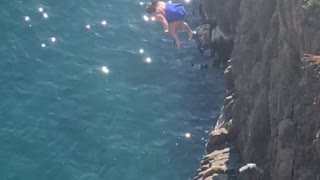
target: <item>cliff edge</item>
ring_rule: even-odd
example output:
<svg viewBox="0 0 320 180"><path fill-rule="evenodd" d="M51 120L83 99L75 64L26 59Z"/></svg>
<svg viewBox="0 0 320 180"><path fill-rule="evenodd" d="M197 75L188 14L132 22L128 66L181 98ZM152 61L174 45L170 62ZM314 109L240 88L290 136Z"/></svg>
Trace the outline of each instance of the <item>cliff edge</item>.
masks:
<svg viewBox="0 0 320 180"><path fill-rule="evenodd" d="M253 180L257 179L266 180L320 180L320 55L320 9L318 0L200 0L200 10L205 12L207 17L213 17L217 20L217 24L221 31L228 36L233 37L234 45L225 72L225 85L227 90L224 105L221 111L221 115L209 139L206 149L206 153L194 179L199 180L217 180L238 179ZM247 174L239 172L239 168L248 163L255 163L256 171Z"/></svg>

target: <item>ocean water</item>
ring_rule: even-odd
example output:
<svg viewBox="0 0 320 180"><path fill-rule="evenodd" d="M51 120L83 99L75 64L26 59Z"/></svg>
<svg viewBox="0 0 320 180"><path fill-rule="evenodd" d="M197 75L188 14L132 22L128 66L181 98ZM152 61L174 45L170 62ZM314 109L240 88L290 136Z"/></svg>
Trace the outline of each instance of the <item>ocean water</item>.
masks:
<svg viewBox="0 0 320 180"><path fill-rule="evenodd" d="M224 91L221 71L211 68L200 70L197 65L209 62L207 58L198 54L193 42L186 42L186 34L180 34L184 43L181 50L177 51L171 38L162 33L161 25L150 21L146 22L143 17L145 9L135 0L31 0L1 0L0 5L0 87L0 180L187 180L193 176L203 152L208 132L213 125L222 104ZM193 29L196 25L190 14L187 19ZM190 133L191 137L186 137L186 133ZM188 10L191 5L185 4ZM145 61L149 56L150 62ZM192 62L197 66L191 67Z"/></svg>

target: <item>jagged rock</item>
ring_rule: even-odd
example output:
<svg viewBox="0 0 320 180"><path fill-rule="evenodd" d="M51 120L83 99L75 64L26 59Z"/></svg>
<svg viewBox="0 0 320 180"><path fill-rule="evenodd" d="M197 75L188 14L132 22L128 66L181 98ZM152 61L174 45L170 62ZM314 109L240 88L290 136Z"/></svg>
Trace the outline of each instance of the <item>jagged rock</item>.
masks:
<svg viewBox="0 0 320 180"><path fill-rule="evenodd" d="M211 43L210 38L210 30L211 28L209 24L205 24L198 26L196 29L196 33L195 37L197 48L198 46L199 51L203 53L206 49L210 48Z"/></svg>
<svg viewBox="0 0 320 180"><path fill-rule="evenodd" d="M224 172L226 168L227 167L219 166L213 166L203 172L203 177L204 179L211 176L215 174L220 174L224 173Z"/></svg>
<svg viewBox="0 0 320 180"><path fill-rule="evenodd" d="M246 180L247 179L254 180L258 180L264 173L262 169L258 167L255 163L249 163L243 166L239 169L240 177L240 179Z"/></svg>
<svg viewBox="0 0 320 180"><path fill-rule="evenodd" d="M232 36L228 36L223 33L217 24L216 19L211 17L204 21L202 25L198 26L196 29L196 35L195 37L198 50L203 54L205 50L210 49L211 51L211 56L215 58L213 63L214 67L218 67L222 64L224 69L225 68L227 67L227 63L230 58L233 49L234 41Z"/></svg>
<svg viewBox="0 0 320 180"><path fill-rule="evenodd" d="M222 64L225 70L226 66L227 68L227 63L231 56L232 50L233 50L234 42L233 37L225 35L220 29L217 25L216 27L212 29L211 36L211 45L212 51L216 53L217 56L215 56L213 65L216 67L218 67Z"/></svg>
<svg viewBox="0 0 320 180"><path fill-rule="evenodd" d="M202 166L199 170L194 178L194 180L200 180L216 178L219 178L228 177L224 175L234 175L237 169L240 158L239 159L239 154L237 150L233 144L224 144L224 145L208 154L204 156L202 162L201 161Z"/></svg>
<svg viewBox="0 0 320 180"><path fill-rule="evenodd" d="M224 82L226 90L229 91L233 89L234 87L234 79L232 74L232 70L231 66L229 66L225 69L224 74Z"/></svg>
<svg viewBox="0 0 320 180"><path fill-rule="evenodd" d="M320 130L319 130L316 135L316 137L314 141L314 146L316 154L316 155L318 158L319 160L320 158Z"/></svg>
<svg viewBox="0 0 320 180"><path fill-rule="evenodd" d="M221 128L216 130L215 129L212 133L211 131L208 142L206 146L206 152L209 153L213 152L216 148L228 142L229 140L228 133L226 129L225 128Z"/></svg>
<svg viewBox="0 0 320 180"><path fill-rule="evenodd" d="M224 116L226 120L231 120L232 118L232 110L235 102L233 98L233 96L229 96L225 98L224 107Z"/></svg>

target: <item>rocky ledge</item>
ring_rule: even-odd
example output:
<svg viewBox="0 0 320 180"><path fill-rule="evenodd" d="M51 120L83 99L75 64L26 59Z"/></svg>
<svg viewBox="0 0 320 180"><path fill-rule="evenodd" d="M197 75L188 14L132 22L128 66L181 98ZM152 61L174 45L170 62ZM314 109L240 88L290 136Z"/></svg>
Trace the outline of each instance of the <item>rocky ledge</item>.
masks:
<svg viewBox="0 0 320 180"><path fill-rule="evenodd" d="M226 129L222 128L215 130L211 132L210 137L208 143L206 147L206 154L203 158L200 169L198 169L196 177L193 179L198 180L213 180L211 179L217 180L221 180L236 179L237 175L237 172L239 168L240 156L238 152L234 143L230 142L229 135Z"/></svg>

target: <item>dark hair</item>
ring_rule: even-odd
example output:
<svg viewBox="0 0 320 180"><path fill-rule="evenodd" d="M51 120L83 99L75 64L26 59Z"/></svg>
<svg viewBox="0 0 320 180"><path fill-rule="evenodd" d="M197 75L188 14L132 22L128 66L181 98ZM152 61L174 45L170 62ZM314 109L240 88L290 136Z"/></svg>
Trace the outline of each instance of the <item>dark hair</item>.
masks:
<svg viewBox="0 0 320 180"><path fill-rule="evenodd" d="M155 0L147 4L146 11L148 14L152 14L152 13L156 12L157 4L158 4L158 0Z"/></svg>

